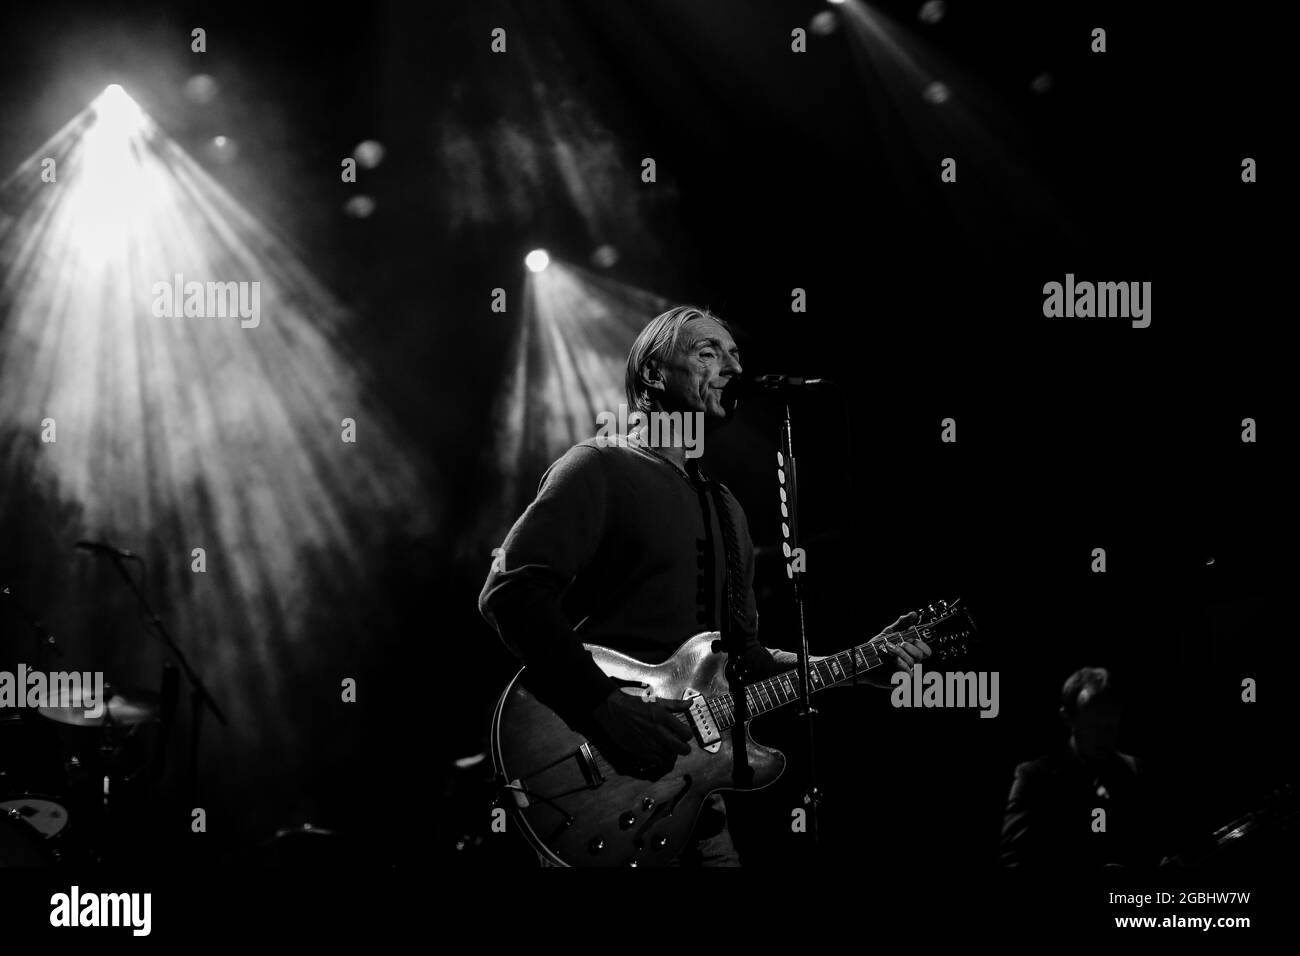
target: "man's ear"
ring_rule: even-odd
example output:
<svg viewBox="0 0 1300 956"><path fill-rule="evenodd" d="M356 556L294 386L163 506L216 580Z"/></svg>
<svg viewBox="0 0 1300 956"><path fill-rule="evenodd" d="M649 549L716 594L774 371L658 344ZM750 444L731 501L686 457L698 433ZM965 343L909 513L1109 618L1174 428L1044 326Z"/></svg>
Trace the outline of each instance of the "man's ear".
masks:
<svg viewBox="0 0 1300 956"><path fill-rule="evenodd" d="M640 375L640 381L646 388L663 391L666 387L661 369L656 361L652 359L642 368Z"/></svg>

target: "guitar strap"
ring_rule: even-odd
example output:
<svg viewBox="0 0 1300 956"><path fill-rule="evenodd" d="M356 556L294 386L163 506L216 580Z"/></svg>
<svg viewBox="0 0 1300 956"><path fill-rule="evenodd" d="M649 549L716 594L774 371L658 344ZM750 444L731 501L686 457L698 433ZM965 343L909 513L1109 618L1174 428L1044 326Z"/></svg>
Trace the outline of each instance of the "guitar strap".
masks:
<svg viewBox="0 0 1300 956"><path fill-rule="evenodd" d="M685 470L697 494L703 520L704 538L698 542L697 567L697 621L700 626L710 629L717 627L716 600L717 586L715 556L716 551L707 490L711 482L698 468L694 461L687 459Z"/></svg>
<svg viewBox="0 0 1300 956"><path fill-rule="evenodd" d="M743 561L739 538L732 515L723 495L721 485L698 469L693 460L687 460L687 471L695 483L704 519L705 539L701 546L701 573L702 605L708 617L708 626L712 627L716 621L724 641L724 648L730 651L736 622L745 619L746 604L743 586ZM724 593L725 606L720 614L715 614L716 572L714 561L715 552L710 511L710 500L717 515L722 538L724 562Z"/></svg>
<svg viewBox="0 0 1300 956"><path fill-rule="evenodd" d="M752 785L753 771L749 764L746 743L747 694L746 649L739 623L744 619L746 607L742 576L743 566L739 536L721 487L718 483L706 478L706 483L718 516L724 546L725 572L725 607L721 616L722 647L729 654L728 679L737 719L731 730L733 763L732 778L739 787Z"/></svg>
<svg viewBox="0 0 1300 956"><path fill-rule="evenodd" d="M732 514L723 496L721 486L710 480L709 485L715 507L717 511L723 539L725 564L725 590L726 606L722 619L722 633L725 642L731 640L734 626L745 618L746 604L742 577L743 573L743 562L738 534L735 527Z"/></svg>

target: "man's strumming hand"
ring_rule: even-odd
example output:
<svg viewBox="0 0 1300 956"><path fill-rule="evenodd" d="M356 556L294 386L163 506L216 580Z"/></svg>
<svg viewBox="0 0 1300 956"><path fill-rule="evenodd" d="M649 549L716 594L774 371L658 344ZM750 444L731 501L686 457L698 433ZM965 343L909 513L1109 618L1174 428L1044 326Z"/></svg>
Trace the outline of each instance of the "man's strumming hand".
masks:
<svg viewBox="0 0 1300 956"><path fill-rule="evenodd" d="M661 699L648 703L639 697L615 690L592 712L592 719L604 740L600 749L618 772L650 779L661 776L671 770L677 756L690 753L691 731L675 714L690 709L690 701Z"/></svg>

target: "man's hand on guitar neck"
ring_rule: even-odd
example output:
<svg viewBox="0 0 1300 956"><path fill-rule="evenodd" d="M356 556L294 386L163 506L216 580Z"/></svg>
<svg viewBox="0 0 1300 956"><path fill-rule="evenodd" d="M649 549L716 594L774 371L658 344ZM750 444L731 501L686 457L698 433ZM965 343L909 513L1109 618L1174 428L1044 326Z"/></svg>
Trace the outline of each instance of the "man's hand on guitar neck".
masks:
<svg viewBox="0 0 1300 956"><path fill-rule="evenodd" d="M592 712L592 719L603 738L601 751L619 773L651 779L662 775L672 768L677 756L690 754L691 730L673 714L690 709L691 701L662 699L649 703L616 689Z"/></svg>
<svg viewBox="0 0 1300 956"><path fill-rule="evenodd" d="M876 668L862 675L862 681L877 687L891 688L890 679L894 670L910 672L912 667L931 656L932 651L926 643L918 638L912 642L888 641L881 645L893 658L894 668L882 667ZM919 613L914 611L900 617L874 637L879 638L908 631L919 619ZM772 656L779 664L792 667L798 664L798 655L793 652L777 649L768 649ZM813 655L811 661L816 662L826 658Z"/></svg>

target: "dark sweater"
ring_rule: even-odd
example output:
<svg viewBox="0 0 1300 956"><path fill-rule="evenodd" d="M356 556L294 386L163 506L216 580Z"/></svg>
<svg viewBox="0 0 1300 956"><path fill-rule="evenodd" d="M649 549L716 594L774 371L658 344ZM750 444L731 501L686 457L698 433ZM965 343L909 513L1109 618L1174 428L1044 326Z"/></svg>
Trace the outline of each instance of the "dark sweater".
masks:
<svg viewBox="0 0 1300 956"><path fill-rule="evenodd" d="M654 451L591 438L571 448L544 474L537 497L511 529L504 543L502 558L489 574L479 599L480 611L528 668L532 686L547 689L545 697L565 703L554 708L567 720L589 714L617 685L600 671L582 643L601 645L651 664L664 662L691 635L720 628L725 608L725 548L712 494L707 496L708 530L700 493L707 476L690 476ZM739 539L745 609L734 624L745 636L750 680L782 670L757 640L757 616L752 585L754 569L753 547L744 513L730 492L718 485Z"/></svg>

